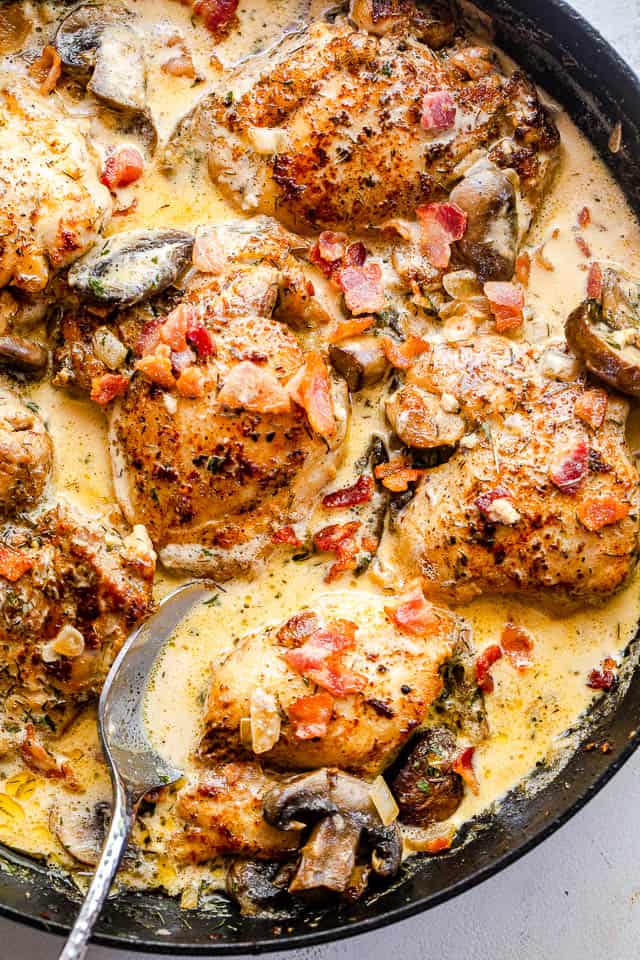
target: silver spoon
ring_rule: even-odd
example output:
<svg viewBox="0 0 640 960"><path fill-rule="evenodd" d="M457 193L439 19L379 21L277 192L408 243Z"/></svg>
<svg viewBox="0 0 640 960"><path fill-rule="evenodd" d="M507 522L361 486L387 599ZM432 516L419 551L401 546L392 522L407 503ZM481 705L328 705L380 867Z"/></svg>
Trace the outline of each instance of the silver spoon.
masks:
<svg viewBox="0 0 640 960"><path fill-rule="evenodd" d="M175 590L163 599L156 613L130 635L113 664L105 681L98 707L98 726L105 758L109 767L112 783L112 819L97 867L83 904L59 960L82 960L86 953L90 938L126 848L139 803L148 792L174 782L183 774L159 755L147 737L143 714L144 694L150 674L160 653L178 625L196 604L215 589L216 585L209 581L194 581Z"/></svg>

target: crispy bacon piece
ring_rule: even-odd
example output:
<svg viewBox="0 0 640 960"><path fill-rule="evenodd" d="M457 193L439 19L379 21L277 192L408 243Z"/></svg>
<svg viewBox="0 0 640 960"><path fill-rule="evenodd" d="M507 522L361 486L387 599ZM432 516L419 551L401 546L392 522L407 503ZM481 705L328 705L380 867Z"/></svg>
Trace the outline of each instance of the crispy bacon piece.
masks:
<svg viewBox="0 0 640 960"><path fill-rule="evenodd" d="M60 56L55 47L48 45L44 47L40 57L31 66L30 71L32 75L43 78L39 88L41 95L46 96L50 94L56 87L62 71L62 65Z"/></svg>
<svg viewBox="0 0 640 960"><path fill-rule="evenodd" d="M175 378L172 371L171 352L169 346L160 344L156 349L154 353L145 355L135 363L135 369L140 372L151 382L165 389L172 389L175 385Z"/></svg>
<svg viewBox="0 0 640 960"><path fill-rule="evenodd" d="M403 633L420 637L433 636L439 632L441 624L441 618L432 604L426 600L421 589L417 587L408 595L400 599L396 605L384 607L385 613L391 622Z"/></svg>
<svg viewBox="0 0 640 960"><path fill-rule="evenodd" d="M349 240L348 236L344 232L324 231L318 236L317 247L318 256L327 263L334 263L335 261L342 260L346 253Z"/></svg>
<svg viewBox="0 0 640 960"><path fill-rule="evenodd" d="M482 515L491 523L502 523L508 525L516 523L520 516L513 506L513 499L511 493L505 487L499 486L493 489L483 492L475 499L475 504Z"/></svg>
<svg viewBox="0 0 640 960"><path fill-rule="evenodd" d="M160 318L155 318L145 323L135 343L135 353L139 356L144 356L148 354L153 353L160 342L160 328L162 321Z"/></svg>
<svg viewBox="0 0 640 960"><path fill-rule="evenodd" d="M580 251L583 255L587 259L591 257L591 249L584 238L580 235L576 234L574 238L577 245Z"/></svg>
<svg viewBox="0 0 640 960"><path fill-rule="evenodd" d="M20 746L20 753L25 764L32 770L48 779L56 779L65 780L67 787L72 790L79 791L81 787L70 765L65 762L61 763L37 740L33 724L27 723L25 736Z"/></svg>
<svg viewBox="0 0 640 960"><path fill-rule="evenodd" d="M180 374L176 383L176 387L178 394L186 398L197 399L204 397L206 390L206 379L204 374L200 368L193 365L183 370Z"/></svg>
<svg viewBox="0 0 640 960"><path fill-rule="evenodd" d="M359 550L355 535L361 525L359 521L351 521L343 524L333 524L323 528L314 535L313 542L316 549L322 552L335 553L337 560L330 567L325 578L326 582L331 582L343 572L356 569Z"/></svg>
<svg viewBox="0 0 640 960"><path fill-rule="evenodd" d="M328 624L326 628L319 628L310 635L301 646L288 650L283 656L288 665L297 672L333 695L338 697L360 692L366 684L365 678L346 667L343 662L344 654L355 647L355 633L358 626L350 621L340 620Z"/></svg>
<svg viewBox="0 0 640 960"><path fill-rule="evenodd" d="M441 132L453 128L456 118L456 105L452 93L447 90L439 90L426 93L423 98L422 106L421 125L424 130L431 132Z"/></svg>
<svg viewBox="0 0 640 960"><path fill-rule="evenodd" d="M473 765L473 758L476 747L468 747L463 750L455 760L452 766L453 771L458 774L473 793L477 795L479 792L479 786Z"/></svg>
<svg viewBox="0 0 640 960"><path fill-rule="evenodd" d="M424 846L424 851L430 855L434 855L450 849L453 841L453 834L452 836L435 838L426 842Z"/></svg>
<svg viewBox="0 0 640 960"><path fill-rule="evenodd" d="M410 336L402 343L398 343L389 337L384 335L380 341L386 358L391 365L396 368L405 370L409 368L415 358L428 350L429 346L428 342L418 337Z"/></svg>
<svg viewBox="0 0 640 960"><path fill-rule="evenodd" d="M531 666L532 662L530 655L534 645L533 640L527 630L520 626L509 621L504 627L501 636L501 647L511 664L519 671L523 672Z"/></svg>
<svg viewBox="0 0 640 960"><path fill-rule="evenodd" d="M313 695L299 698L290 705L287 711L288 716L294 727L294 734L298 739L305 740L325 736L332 716L334 701L333 696L328 692L322 691Z"/></svg>
<svg viewBox="0 0 640 960"><path fill-rule="evenodd" d="M518 282L524 287L528 287L530 278L531 268L531 259L528 252L524 251L516 257L515 270L515 275Z"/></svg>
<svg viewBox="0 0 640 960"><path fill-rule="evenodd" d="M322 503L325 508L333 509L335 508L340 509L368 502L372 499L374 488L374 484L372 478L366 475L360 475L355 483L347 487L331 492L323 497Z"/></svg>
<svg viewBox="0 0 640 960"><path fill-rule="evenodd" d="M591 222L591 216L589 208L585 206L580 211L578 214L578 223L581 228L587 227Z"/></svg>
<svg viewBox="0 0 640 960"><path fill-rule="evenodd" d="M592 388L585 391L581 396L576 399L574 406L574 412L575 416L595 430L602 426L606 414L608 403L608 396L605 390L600 388Z"/></svg>
<svg viewBox="0 0 640 960"><path fill-rule="evenodd" d="M119 374L108 373L97 377L92 378L90 396L91 400L100 405L106 405L116 398L125 394L128 388L129 382L129 378Z"/></svg>
<svg viewBox="0 0 640 960"><path fill-rule="evenodd" d="M501 333L517 329L523 324L524 295L522 289L513 283L497 281L491 281L484 284L484 292L489 302L490 308L495 320L496 330Z"/></svg>
<svg viewBox="0 0 640 960"><path fill-rule="evenodd" d="M193 314L193 309L189 306L185 304L181 304L168 314L159 329L161 340L170 347L172 351L180 353L185 350L187 346L187 339L186 339L188 324Z"/></svg>
<svg viewBox="0 0 640 960"><path fill-rule="evenodd" d="M329 343L336 343L353 336L356 336L371 328L375 321L374 317L369 316L358 318L352 318L345 321L338 322L335 329L329 337Z"/></svg>
<svg viewBox="0 0 640 960"><path fill-rule="evenodd" d="M587 296L591 299L600 300L602 293L603 278L602 274L602 270L600 266L597 262L592 263L587 276Z"/></svg>
<svg viewBox="0 0 640 960"><path fill-rule="evenodd" d="M290 398L286 390L272 371L247 360L239 363L229 372L217 396L218 403L225 406L263 413L279 414L290 411Z"/></svg>
<svg viewBox="0 0 640 960"><path fill-rule="evenodd" d="M605 658L599 669L595 669L590 672L587 681L587 686L596 690L610 691L615 685L617 681L617 663L611 658Z"/></svg>
<svg viewBox="0 0 640 960"><path fill-rule="evenodd" d="M421 248L423 253L432 265L438 269L446 269L450 261L452 243L462 238L467 230L467 213L454 203L446 203L430 203L417 208L416 215L421 227Z"/></svg>
<svg viewBox="0 0 640 960"><path fill-rule="evenodd" d="M335 434L336 428L328 369L324 360L320 353L311 350L307 355L303 366L288 383L287 388L288 393L292 400L304 409L312 429L325 439L330 440Z"/></svg>
<svg viewBox="0 0 640 960"><path fill-rule="evenodd" d="M358 241L349 245L346 251L343 262L344 266L363 266L367 257L367 251L363 242Z"/></svg>
<svg viewBox="0 0 640 960"><path fill-rule="evenodd" d="M410 484L418 481L425 471L415 468L403 467L399 467L386 475L380 477L383 486L391 492L394 493L404 492L408 490Z"/></svg>
<svg viewBox="0 0 640 960"><path fill-rule="evenodd" d="M235 18L239 0L193 0L193 10L196 15L202 16L204 24L210 32L219 37L224 35L232 25Z"/></svg>
<svg viewBox="0 0 640 960"><path fill-rule="evenodd" d="M349 311L355 315L370 314L383 310L387 302L382 281L382 270L380 264L373 262L360 265L348 265L341 268L336 275L337 282L344 295L345 303Z"/></svg>
<svg viewBox="0 0 640 960"><path fill-rule="evenodd" d="M587 444L581 440L568 455L558 460L550 467L550 479L561 492L571 495L575 495L588 472L589 454Z"/></svg>
<svg viewBox="0 0 640 960"><path fill-rule="evenodd" d="M106 157L100 181L111 190L127 186L136 181L141 177L144 170L144 162L140 153L135 147L123 146L109 152Z"/></svg>
<svg viewBox="0 0 640 960"><path fill-rule="evenodd" d="M596 532L604 527L615 524L627 517L631 509L627 502L621 501L612 496L589 497L580 503L577 510L578 518L585 528L592 532Z"/></svg>
<svg viewBox="0 0 640 960"><path fill-rule="evenodd" d="M478 687L486 693L491 693L494 689L494 681L490 671L493 664L502 657L502 650L499 645L494 644L485 648L476 660L476 680Z"/></svg>
<svg viewBox="0 0 640 960"><path fill-rule="evenodd" d="M292 616L278 631L277 636L279 642L286 646L298 645L300 641L314 633L319 628L319 623L317 615L312 610L306 610Z"/></svg>
<svg viewBox="0 0 640 960"><path fill-rule="evenodd" d="M0 543L0 576L11 583L15 583L27 572L33 567L33 559L25 553L21 551L4 544Z"/></svg>
<svg viewBox="0 0 640 960"><path fill-rule="evenodd" d="M274 532L271 537L271 542L277 544L288 544L295 547L301 546L301 542L298 537L293 527L289 525L285 525Z"/></svg>
<svg viewBox="0 0 640 960"><path fill-rule="evenodd" d="M196 322L188 327L186 337L187 341L195 350L198 356L202 359L207 359L215 354L215 344L211 334L202 323Z"/></svg>

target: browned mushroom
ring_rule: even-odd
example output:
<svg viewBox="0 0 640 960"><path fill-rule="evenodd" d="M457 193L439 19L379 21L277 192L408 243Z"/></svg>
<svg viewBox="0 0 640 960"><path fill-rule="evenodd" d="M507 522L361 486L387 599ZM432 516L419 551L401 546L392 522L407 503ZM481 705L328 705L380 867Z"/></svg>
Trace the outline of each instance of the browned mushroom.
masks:
<svg viewBox="0 0 640 960"><path fill-rule="evenodd" d="M392 790L399 807L401 821L406 824L424 827L449 818L456 811L462 800L464 793L463 780L452 768L457 753L455 737L445 727L436 727L418 734L412 742L410 750L391 783Z"/></svg>
<svg viewBox="0 0 640 960"><path fill-rule="evenodd" d="M16 371L34 377L43 377L48 368L49 356L47 349L35 341L13 335L0 336L0 365L12 371Z"/></svg>
<svg viewBox="0 0 640 960"><path fill-rule="evenodd" d="M457 250L464 262L475 270L481 281L510 280L514 273L517 250L518 230L515 189L509 175L487 160L475 164L451 192L450 199L467 213L468 221L464 236L457 244Z"/></svg>
<svg viewBox="0 0 640 960"><path fill-rule="evenodd" d="M439 49L452 41L456 27L456 20L452 4L445 0L432 0L428 3L411 0L350 0L350 16L359 28L380 36L386 35L392 31L410 29L412 34L433 49Z"/></svg>
<svg viewBox="0 0 640 960"><path fill-rule="evenodd" d="M351 392L355 392L361 389L372 385L382 380L389 367L388 363L379 339L372 336L362 336L347 339L339 343L330 345L329 356L332 365L337 372L343 376Z"/></svg>
<svg viewBox="0 0 640 960"><path fill-rule="evenodd" d="M457 406L454 399L446 396L440 397L414 384L406 384L389 398L386 404L386 415L397 436L408 446L419 449L426 449L455 446L465 433L465 423L455 410Z"/></svg>
<svg viewBox="0 0 640 960"><path fill-rule="evenodd" d="M292 878L293 866L272 861L237 859L230 864L226 877L226 892L239 906L243 916L254 916L283 906L287 899L287 888ZM291 900L287 906L291 907Z"/></svg>

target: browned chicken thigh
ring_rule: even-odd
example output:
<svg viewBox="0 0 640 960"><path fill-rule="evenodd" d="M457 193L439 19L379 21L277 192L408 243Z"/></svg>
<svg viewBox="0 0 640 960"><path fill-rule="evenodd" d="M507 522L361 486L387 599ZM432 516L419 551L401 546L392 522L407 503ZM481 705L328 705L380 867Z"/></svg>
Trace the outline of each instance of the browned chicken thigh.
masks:
<svg viewBox="0 0 640 960"><path fill-rule="evenodd" d="M0 384L0 516L5 517L34 506L43 492L51 471L53 455L51 440L38 414L27 406L13 390Z"/></svg>

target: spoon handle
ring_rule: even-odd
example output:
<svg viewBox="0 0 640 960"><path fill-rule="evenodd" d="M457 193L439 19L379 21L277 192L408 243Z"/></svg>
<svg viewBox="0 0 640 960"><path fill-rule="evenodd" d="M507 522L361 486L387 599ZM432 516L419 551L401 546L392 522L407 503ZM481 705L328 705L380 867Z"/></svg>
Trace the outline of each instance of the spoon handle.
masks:
<svg viewBox="0 0 640 960"><path fill-rule="evenodd" d="M126 848L135 817L135 804L121 782L117 781L114 784L114 807L110 827L90 886L73 928L60 955L59 960L82 960L85 956L94 926L99 916Z"/></svg>

